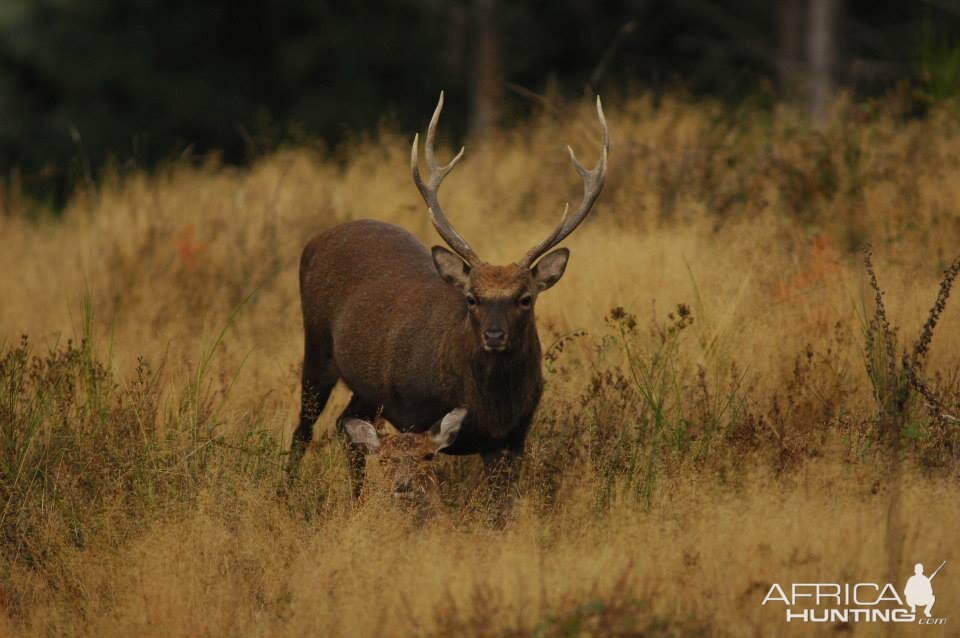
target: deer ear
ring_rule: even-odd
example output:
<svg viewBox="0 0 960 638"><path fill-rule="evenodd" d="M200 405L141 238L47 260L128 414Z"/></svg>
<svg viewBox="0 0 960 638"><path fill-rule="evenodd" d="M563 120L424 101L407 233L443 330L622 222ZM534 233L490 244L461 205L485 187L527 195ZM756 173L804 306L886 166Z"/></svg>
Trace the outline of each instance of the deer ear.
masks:
<svg viewBox="0 0 960 638"><path fill-rule="evenodd" d="M466 291L469 284L469 276L470 268L461 258L450 251L440 246L434 246L431 250L433 260L436 270L443 280L462 291Z"/></svg>
<svg viewBox="0 0 960 638"><path fill-rule="evenodd" d="M459 432L467 413L467 409L461 407L453 410L443 417L440 422L432 427L430 431L431 438L437 446L437 451L451 446L454 442Z"/></svg>
<svg viewBox="0 0 960 638"><path fill-rule="evenodd" d="M546 290L553 286L563 275L569 258L569 250L566 248L560 248L549 253L540 259L532 269L533 276L540 291Z"/></svg>
<svg viewBox="0 0 960 638"><path fill-rule="evenodd" d="M364 420L354 418L350 418L345 421L343 426L353 444L363 449L366 454L376 454L380 448L380 439L373 425Z"/></svg>

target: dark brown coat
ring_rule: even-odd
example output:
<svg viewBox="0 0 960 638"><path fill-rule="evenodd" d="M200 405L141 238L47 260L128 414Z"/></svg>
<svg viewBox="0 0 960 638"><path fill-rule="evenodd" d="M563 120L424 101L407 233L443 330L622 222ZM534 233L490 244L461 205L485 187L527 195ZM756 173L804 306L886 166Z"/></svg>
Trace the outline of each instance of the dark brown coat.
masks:
<svg viewBox="0 0 960 638"><path fill-rule="evenodd" d="M423 431L456 407L467 407L468 414L455 443L446 453L469 454L521 447L542 391L541 352L532 312L515 341L519 347L507 352L485 352L472 327L463 293L441 279L428 250L407 231L390 224L365 219L344 224L315 236L306 246L301 260L300 279L305 335L305 354L303 372L304 397L298 436L309 440L314 422L337 379L342 379L355 395L342 417L373 418L382 407L383 416L402 431Z"/></svg>
<svg viewBox="0 0 960 638"><path fill-rule="evenodd" d="M433 225L452 251L436 246L429 251L403 228L376 221L353 221L320 233L307 244L300 261L300 284L305 334L301 414L291 453L291 468L296 467L312 434L314 424L338 379L342 379L354 395L338 420L338 429L348 418L372 422L381 414L403 432L425 431L454 408L467 408L455 442L442 451L451 454L483 454L488 476L504 486L515 476L513 461L522 454L525 438L542 393L541 350L534 317L535 298L562 278L570 254L566 248L553 249L586 218L602 188L610 139L599 99L596 107L603 131L601 159L593 170L586 170L569 150L574 166L584 181L584 199L572 216L567 209L555 230L516 262L502 267L485 263L448 222L437 197L439 185L463 155L463 150L445 167L435 163L433 144L443 101L442 93L428 128L425 150L429 172L424 182L419 171L417 136L411 151L411 175L426 204ZM351 458L357 494L362 481L363 454L353 448Z"/></svg>

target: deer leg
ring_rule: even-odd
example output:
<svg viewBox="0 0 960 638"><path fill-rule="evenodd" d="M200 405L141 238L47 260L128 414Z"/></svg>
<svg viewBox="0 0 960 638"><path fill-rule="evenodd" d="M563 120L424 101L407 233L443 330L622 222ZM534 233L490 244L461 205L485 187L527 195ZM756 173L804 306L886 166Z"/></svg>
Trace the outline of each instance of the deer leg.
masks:
<svg viewBox="0 0 960 638"><path fill-rule="evenodd" d="M524 451L526 437L532 417L526 417L522 423L522 427L518 428L510 439L504 449L482 454L486 487L486 492L491 500L489 507L491 514L491 521L494 526L501 527L505 525L507 515L510 511L517 493L517 480L519 475L520 465Z"/></svg>
<svg viewBox="0 0 960 638"><path fill-rule="evenodd" d="M369 402L355 394L337 420L337 430L341 435L345 443L351 475L354 497L359 498L363 486L365 470L365 452L361 447L354 445L344 430L343 425L346 420L352 418L362 419L371 423L375 422L381 410L379 404Z"/></svg>
<svg viewBox="0 0 960 638"><path fill-rule="evenodd" d="M292 479L308 446L312 440L314 424L323 410L338 377L328 348L319 347L308 338L306 342L302 373L301 406L299 424L293 435L288 465L288 476Z"/></svg>
<svg viewBox="0 0 960 638"><path fill-rule="evenodd" d="M520 454L510 448L499 451L484 453L482 457L484 465L484 473L486 482L498 499L507 497L515 484L519 467Z"/></svg>
<svg viewBox="0 0 960 638"><path fill-rule="evenodd" d="M503 527L516 495L516 481L518 476L521 452L513 449L508 448L503 450L482 454L486 487L486 492L490 499L488 503L491 524L498 528Z"/></svg>

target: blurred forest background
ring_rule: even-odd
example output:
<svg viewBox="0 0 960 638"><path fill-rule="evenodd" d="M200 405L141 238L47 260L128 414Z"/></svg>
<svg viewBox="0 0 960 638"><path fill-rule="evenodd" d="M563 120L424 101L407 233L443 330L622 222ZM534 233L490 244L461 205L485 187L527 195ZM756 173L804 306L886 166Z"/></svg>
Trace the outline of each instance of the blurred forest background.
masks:
<svg viewBox="0 0 960 638"><path fill-rule="evenodd" d="M949 97L960 88L960 2L949 0L880 3L864 0L675 0L513 0L365 0L348 2L271 0L5 0L0 5L0 170L9 184L57 204L78 180L94 180L106 165L148 168L171 157L217 153L227 163L242 163L280 143L308 141L331 145L385 123L407 130L420 126L441 87L461 107L449 110L444 125L461 136L481 133L486 126L508 124L527 113L550 107L544 96L600 92L611 99L629 91L680 92L695 100L707 95L725 100L770 103L783 99L809 111L813 122L823 121L828 103L841 90L862 96L901 95L906 116L923 111L928 102Z"/></svg>

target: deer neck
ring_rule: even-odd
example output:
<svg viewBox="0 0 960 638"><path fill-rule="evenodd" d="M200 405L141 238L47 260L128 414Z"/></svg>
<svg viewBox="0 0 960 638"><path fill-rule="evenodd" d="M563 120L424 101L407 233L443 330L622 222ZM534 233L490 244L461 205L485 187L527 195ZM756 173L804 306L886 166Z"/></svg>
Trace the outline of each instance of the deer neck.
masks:
<svg viewBox="0 0 960 638"><path fill-rule="evenodd" d="M518 346L507 352L485 352L468 326L461 336L461 358L454 374L459 375L461 395L469 411L476 415L478 423L491 437L503 437L515 427L517 419L532 412L535 408L542 387L541 360L541 348L535 325L531 319L527 333L523 335Z"/></svg>

